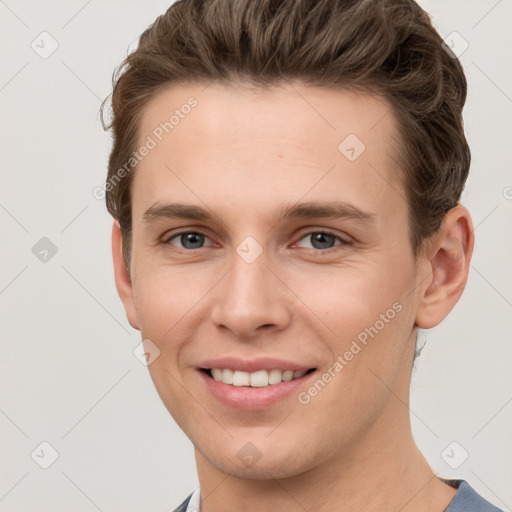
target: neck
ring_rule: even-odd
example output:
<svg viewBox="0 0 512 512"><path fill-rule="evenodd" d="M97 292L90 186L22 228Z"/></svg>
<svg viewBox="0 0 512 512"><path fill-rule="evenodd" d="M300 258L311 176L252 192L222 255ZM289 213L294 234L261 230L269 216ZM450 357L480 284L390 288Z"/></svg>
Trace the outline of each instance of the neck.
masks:
<svg viewBox="0 0 512 512"><path fill-rule="evenodd" d="M410 373L403 372L383 413L367 432L363 435L342 454L336 453L325 463L289 478L277 479L253 479L238 478L222 472L196 450L196 460L201 491L201 512L219 512L227 510L242 510L246 512L259 512L263 510L285 510L289 512L303 512L308 509L323 512L335 510L342 512L373 512L377 510L393 512L443 512L454 497L456 490L439 480L414 442L410 425L409 402Z"/></svg>

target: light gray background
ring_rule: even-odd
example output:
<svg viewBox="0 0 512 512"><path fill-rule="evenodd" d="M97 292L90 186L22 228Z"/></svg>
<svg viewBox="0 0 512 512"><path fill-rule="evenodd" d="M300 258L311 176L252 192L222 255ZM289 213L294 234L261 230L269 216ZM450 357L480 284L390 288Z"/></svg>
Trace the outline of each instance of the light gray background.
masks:
<svg viewBox="0 0 512 512"><path fill-rule="evenodd" d="M132 355L140 335L128 325L114 286L109 240L111 221L102 202L94 198L91 191L104 181L111 136L103 132L98 117L99 102L109 94L112 71L148 24L169 6L169 1L36 1L0 0L1 73L0 78L0 129L2 186L0 192L1 247L0 302L2 318L2 356L0 360L0 511L171 511L197 484L192 446L160 402L146 368ZM443 38L456 31L470 44L461 57L469 81L469 97L464 119L473 156L472 171L462 200L473 214L477 243L467 288L461 301L442 325L421 335L428 341L413 380L412 419L416 441L440 476L465 478L482 494L508 512L512 506L512 341L512 273L510 269L512 210L511 142L512 74L510 63L512 0L422 0L420 4L430 12ZM45 60L30 45L47 30L60 46ZM32 252L32 247L43 237L48 237L59 251L44 264ZM58 452L58 458L47 470L38 466L51 456L50 449L38 446L45 440ZM470 455L457 470L449 468L463 459L464 449Z"/></svg>

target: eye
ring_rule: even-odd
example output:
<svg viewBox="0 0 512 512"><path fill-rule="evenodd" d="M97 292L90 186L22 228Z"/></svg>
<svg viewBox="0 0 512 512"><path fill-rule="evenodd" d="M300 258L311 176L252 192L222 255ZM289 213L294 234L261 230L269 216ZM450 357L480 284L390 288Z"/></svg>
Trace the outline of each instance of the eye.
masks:
<svg viewBox="0 0 512 512"><path fill-rule="evenodd" d="M203 247L205 240L210 240L204 234L197 232L189 231L191 232L184 232L176 234L166 239L165 242L172 245L176 245L178 248L185 249L198 249Z"/></svg>
<svg viewBox="0 0 512 512"><path fill-rule="evenodd" d="M338 245L348 245L351 243L346 241L335 235L328 232L319 231L317 232L311 232L305 235L300 239L299 243L304 240L311 243L304 248L320 250L330 249Z"/></svg>

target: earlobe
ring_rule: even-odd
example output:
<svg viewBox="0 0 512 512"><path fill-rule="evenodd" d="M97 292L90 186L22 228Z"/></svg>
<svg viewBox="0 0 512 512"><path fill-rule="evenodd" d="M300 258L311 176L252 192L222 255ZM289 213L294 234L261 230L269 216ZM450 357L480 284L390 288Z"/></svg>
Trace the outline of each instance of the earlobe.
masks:
<svg viewBox="0 0 512 512"><path fill-rule="evenodd" d="M112 229L112 249L114 270L116 287L120 298L123 303L127 316L128 321L133 328L140 330L136 312L133 291L133 287L129 271L126 266L125 260L123 254L123 242L121 230L118 221L114 221Z"/></svg>
<svg viewBox="0 0 512 512"><path fill-rule="evenodd" d="M474 243L474 236L471 218L467 209L461 206L457 206L449 211L446 215L439 231L435 236L428 249L428 255L431 272L430 278L425 280L425 286L421 287L421 295L416 317L416 325L421 328L428 329L437 325L448 315L460 298L467 282Z"/></svg>

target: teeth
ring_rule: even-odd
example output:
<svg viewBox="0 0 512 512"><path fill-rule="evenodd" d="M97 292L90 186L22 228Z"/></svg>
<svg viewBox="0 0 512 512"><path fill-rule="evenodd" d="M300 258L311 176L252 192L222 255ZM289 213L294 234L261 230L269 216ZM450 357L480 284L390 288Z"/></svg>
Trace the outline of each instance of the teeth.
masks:
<svg viewBox="0 0 512 512"><path fill-rule="evenodd" d="M249 386L250 384L250 374L247 372L239 371L235 371L233 375L233 380L232 384L235 386Z"/></svg>
<svg viewBox="0 0 512 512"><path fill-rule="evenodd" d="M268 383L271 385L280 383L282 380L282 370L278 369L272 369L268 374Z"/></svg>
<svg viewBox="0 0 512 512"><path fill-rule="evenodd" d="M227 369L223 369L225 370L221 370L221 379L223 383L228 384L233 384L233 380L234 374L233 370Z"/></svg>
<svg viewBox="0 0 512 512"><path fill-rule="evenodd" d="M299 378L306 374L308 370L296 370L298 371L289 370L273 369L269 371L265 370L261 370L251 373L242 371L227 369L211 368L212 377L217 381L236 386L265 387L269 385L273 385Z"/></svg>
<svg viewBox="0 0 512 512"><path fill-rule="evenodd" d="M293 377L293 379L297 379L305 375L307 371L308 370L302 370L298 371L295 371Z"/></svg>
<svg viewBox="0 0 512 512"><path fill-rule="evenodd" d="M293 379L294 373L292 370L285 370L284 372L283 370L282 379L284 381L289 381Z"/></svg>
<svg viewBox="0 0 512 512"><path fill-rule="evenodd" d="M260 371L254 372L249 375L250 377L250 386L253 387L263 387L268 386L269 382L269 375L267 371L266 370L262 370Z"/></svg>

